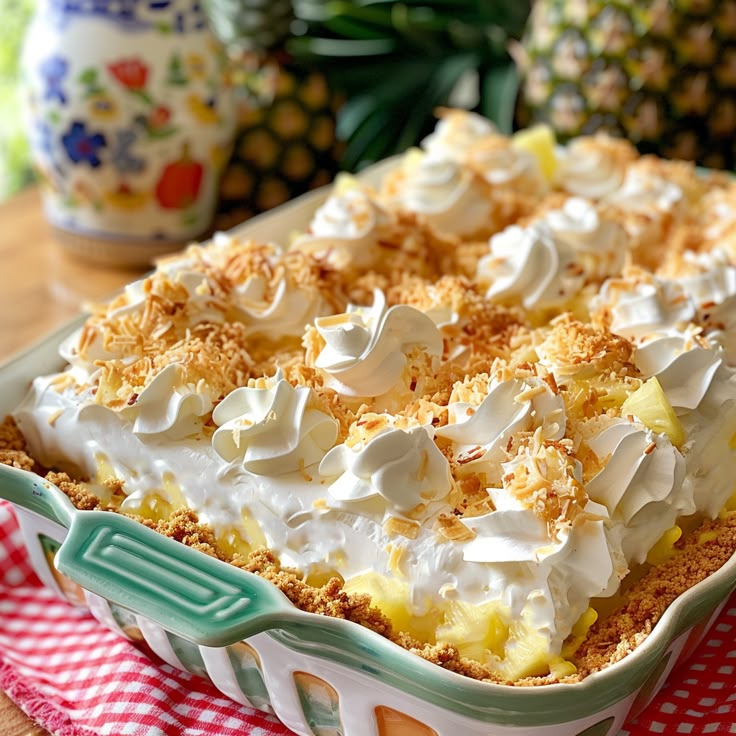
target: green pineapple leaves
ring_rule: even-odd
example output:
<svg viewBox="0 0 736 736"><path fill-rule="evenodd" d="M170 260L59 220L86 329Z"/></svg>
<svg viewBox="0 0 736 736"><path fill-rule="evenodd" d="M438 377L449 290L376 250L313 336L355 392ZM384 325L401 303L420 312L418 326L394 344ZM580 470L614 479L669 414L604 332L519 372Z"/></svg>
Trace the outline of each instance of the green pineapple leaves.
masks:
<svg viewBox="0 0 736 736"><path fill-rule="evenodd" d="M507 49L510 40L520 38L529 12L529 0L295 0L296 27L303 32L290 40L288 48L295 56L325 72L333 87L345 93L346 100L338 115L338 136L346 143L342 166L352 171L418 143L434 126L434 109L444 105L472 108L493 119L502 131L510 133L518 83L516 70Z"/></svg>

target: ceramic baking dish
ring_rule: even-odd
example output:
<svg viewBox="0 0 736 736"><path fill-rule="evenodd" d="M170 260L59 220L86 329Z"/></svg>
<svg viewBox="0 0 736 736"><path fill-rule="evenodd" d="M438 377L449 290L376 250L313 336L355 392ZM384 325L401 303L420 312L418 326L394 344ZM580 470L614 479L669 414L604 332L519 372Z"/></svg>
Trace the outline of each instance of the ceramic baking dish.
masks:
<svg viewBox="0 0 736 736"><path fill-rule="evenodd" d="M87 606L97 619L129 640L142 641L170 665L210 679L223 693L238 702L275 714L291 729L306 736L506 736L603 736L616 734L623 724L642 710L665 681L671 669L694 650L736 586L736 558L674 601L646 641L622 661L577 683L518 688L474 681L424 661L360 625L296 610L276 587L256 576L194 551L125 517L107 512L76 510L61 491L34 474L0 465L0 496L14 503L33 566L44 583L73 603ZM14 410L34 377L63 368L57 349L64 337L81 325L81 317L0 368L0 415ZM285 241L291 231L303 229L326 192L316 192L240 226L239 235ZM383 166L368 172L370 178L382 175Z"/></svg>

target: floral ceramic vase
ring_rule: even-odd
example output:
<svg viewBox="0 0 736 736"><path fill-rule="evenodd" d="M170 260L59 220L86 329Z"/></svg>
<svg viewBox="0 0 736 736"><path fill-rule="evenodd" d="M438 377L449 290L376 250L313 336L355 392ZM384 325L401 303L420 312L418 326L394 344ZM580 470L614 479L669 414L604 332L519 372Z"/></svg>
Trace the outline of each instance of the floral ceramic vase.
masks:
<svg viewBox="0 0 736 736"><path fill-rule="evenodd" d="M227 80L225 53L208 26L199 0L41 0L24 44L23 65L29 112L28 131L36 169L41 180L45 213L66 246L89 259L119 265L142 265L207 233L215 208L219 175L228 158L234 130L234 106Z"/></svg>

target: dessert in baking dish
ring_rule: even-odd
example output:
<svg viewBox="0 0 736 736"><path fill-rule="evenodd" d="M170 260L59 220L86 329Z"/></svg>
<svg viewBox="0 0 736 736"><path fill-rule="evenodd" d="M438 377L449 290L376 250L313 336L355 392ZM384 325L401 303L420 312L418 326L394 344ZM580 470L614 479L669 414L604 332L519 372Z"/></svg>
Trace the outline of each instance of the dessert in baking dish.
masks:
<svg viewBox="0 0 736 736"><path fill-rule="evenodd" d="M288 243L245 242L227 234L160 262L155 272L102 306L61 347L67 370L38 378L13 416L30 454L81 506L100 505L139 517L168 533L270 578L303 608L360 620L421 655L468 675L508 682L539 682L580 677L621 657L644 637L670 600L724 562L736 548L733 479L736 475L736 265L736 188L725 176L700 176L688 165L639 156L625 142L592 136L558 148L545 128L503 137L477 115L448 110L422 148L408 152L376 189L341 178L305 230ZM17 437L6 440L5 461L29 464Z"/></svg>

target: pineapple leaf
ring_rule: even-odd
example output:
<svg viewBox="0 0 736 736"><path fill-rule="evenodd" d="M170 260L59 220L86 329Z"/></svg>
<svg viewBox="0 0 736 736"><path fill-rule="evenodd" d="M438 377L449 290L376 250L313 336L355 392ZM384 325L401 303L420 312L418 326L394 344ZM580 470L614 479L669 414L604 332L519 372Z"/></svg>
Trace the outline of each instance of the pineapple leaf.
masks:
<svg viewBox="0 0 736 736"><path fill-rule="evenodd" d="M495 121L500 131L507 135L512 132L516 97L519 86L519 78L516 66L512 63L504 66L492 67L482 76L480 94L481 100L480 105L482 114Z"/></svg>
<svg viewBox="0 0 736 736"><path fill-rule="evenodd" d="M397 45L394 39L343 40L337 39L313 37L309 38L294 38L289 46L289 50L296 56L308 56L330 58L337 57L341 58L350 57L370 57L390 53L396 49Z"/></svg>
<svg viewBox="0 0 736 736"><path fill-rule="evenodd" d="M511 130L517 81L513 63L507 49L510 40L520 38L529 11L530 0L376 0L295 0L295 14L306 30L304 35L293 39L287 48L295 55L315 65L328 76L331 86L345 95L347 101L338 113L338 135L345 142L344 167L351 169L417 144L434 126L433 111L439 106L457 104L455 92L461 84L464 91L477 78L479 87L468 95L479 100L480 110L506 131Z"/></svg>

